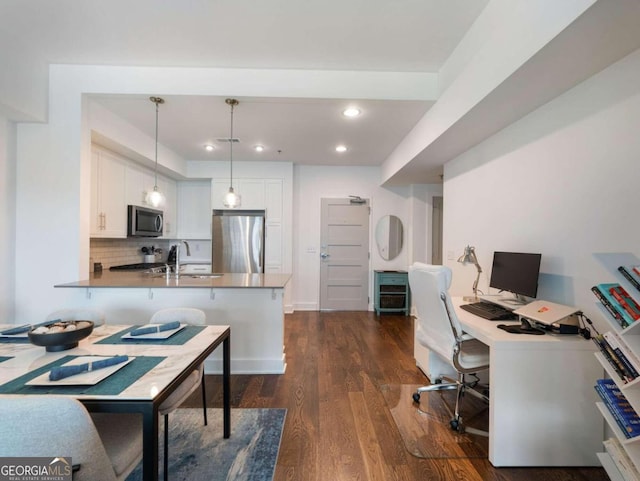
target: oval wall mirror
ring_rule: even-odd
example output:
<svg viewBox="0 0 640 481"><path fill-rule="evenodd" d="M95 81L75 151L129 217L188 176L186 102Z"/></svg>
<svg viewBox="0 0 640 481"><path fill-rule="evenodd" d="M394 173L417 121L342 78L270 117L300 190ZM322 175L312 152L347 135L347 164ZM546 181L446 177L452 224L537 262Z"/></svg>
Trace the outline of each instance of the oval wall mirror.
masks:
<svg viewBox="0 0 640 481"><path fill-rule="evenodd" d="M375 236L376 242L380 256L386 260L391 260L398 256L402 249L403 241L403 226L401 221L396 215L388 215L379 219L376 228Z"/></svg>

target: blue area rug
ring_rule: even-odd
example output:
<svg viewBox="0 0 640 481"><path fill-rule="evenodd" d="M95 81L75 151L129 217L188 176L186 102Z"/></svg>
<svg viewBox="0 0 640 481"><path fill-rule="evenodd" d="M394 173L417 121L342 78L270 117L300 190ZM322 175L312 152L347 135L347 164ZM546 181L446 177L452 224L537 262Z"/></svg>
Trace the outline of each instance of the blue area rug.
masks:
<svg viewBox="0 0 640 481"><path fill-rule="evenodd" d="M231 409L231 438L223 439L222 409L208 409L208 425L204 427L202 408L178 409L169 415L169 480L174 481L272 481L287 409ZM159 434L160 464L160 480L163 475L162 463L163 457L163 422L161 417ZM141 481L141 465L128 476L126 481Z"/></svg>

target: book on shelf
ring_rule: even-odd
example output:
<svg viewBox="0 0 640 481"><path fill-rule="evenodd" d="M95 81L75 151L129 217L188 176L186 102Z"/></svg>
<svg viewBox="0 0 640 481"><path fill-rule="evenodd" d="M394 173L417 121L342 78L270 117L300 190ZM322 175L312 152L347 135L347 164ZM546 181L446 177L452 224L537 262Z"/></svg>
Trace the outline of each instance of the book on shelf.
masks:
<svg viewBox="0 0 640 481"><path fill-rule="evenodd" d="M618 271L622 273L622 275L640 292L640 266L619 266Z"/></svg>
<svg viewBox="0 0 640 481"><path fill-rule="evenodd" d="M632 412L633 408L624 395L612 379L597 379L595 387L596 389L606 403L615 406L619 412Z"/></svg>
<svg viewBox="0 0 640 481"><path fill-rule="evenodd" d="M632 418L628 419L622 414L609 404L605 401L605 405L613 418L619 429L627 439L637 438L640 434L640 429L637 425L636 420ZM602 388L595 389L604 401L605 399Z"/></svg>
<svg viewBox="0 0 640 481"><path fill-rule="evenodd" d="M627 481L640 481L640 473L637 468L620 443L616 438L610 438L602 442L605 448L605 449L620 472L623 478Z"/></svg>
<svg viewBox="0 0 640 481"><path fill-rule="evenodd" d="M626 383L634 379L634 377L625 371L622 361L618 359L617 355L608 343L602 334L598 334L592 338L593 340L598 346L602 354L621 380Z"/></svg>
<svg viewBox="0 0 640 481"><path fill-rule="evenodd" d="M640 315L640 308L619 283L604 283L592 287L592 291L622 328L625 328L634 323L637 318L634 318L631 313L636 305L638 307ZM633 301L634 306L628 302Z"/></svg>
<svg viewBox="0 0 640 481"><path fill-rule="evenodd" d="M596 383L595 389L604 402L616 422L621 430L627 438L632 438L640 435L640 418L615 383L615 382L609 379L598 379Z"/></svg>
<svg viewBox="0 0 640 481"><path fill-rule="evenodd" d="M610 292L619 305L621 307L635 320L633 321L640 319L640 306L629 294L620 284L618 284L610 288Z"/></svg>
<svg viewBox="0 0 640 481"><path fill-rule="evenodd" d="M631 380L636 378L639 376L640 368L640 360L626 344L622 338L615 332L610 331L603 334L604 339L624 368L624 372L630 376Z"/></svg>

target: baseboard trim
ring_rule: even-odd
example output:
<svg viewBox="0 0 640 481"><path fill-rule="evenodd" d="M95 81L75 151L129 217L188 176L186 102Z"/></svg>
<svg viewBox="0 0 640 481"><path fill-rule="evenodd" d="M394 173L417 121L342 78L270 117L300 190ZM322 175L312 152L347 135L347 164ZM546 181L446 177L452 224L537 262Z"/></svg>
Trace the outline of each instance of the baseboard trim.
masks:
<svg viewBox="0 0 640 481"><path fill-rule="evenodd" d="M231 374L283 374L286 369L286 356L283 352L282 358L278 359L231 359ZM207 359L205 362L205 374L222 374L222 360L216 359Z"/></svg>
<svg viewBox="0 0 640 481"><path fill-rule="evenodd" d="M295 303L293 306L296 312L297 311L318 311L319 309L318 303Z"/></svg>

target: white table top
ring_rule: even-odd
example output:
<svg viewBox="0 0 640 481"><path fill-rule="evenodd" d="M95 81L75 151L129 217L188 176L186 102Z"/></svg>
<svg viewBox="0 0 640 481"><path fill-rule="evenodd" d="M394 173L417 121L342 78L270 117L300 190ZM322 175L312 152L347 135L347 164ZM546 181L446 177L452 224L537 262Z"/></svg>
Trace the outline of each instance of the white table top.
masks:
<svg viewBox="0 0 640 481"><path fill-rule="evenodd" d="M464 331L492 348L509 349L547 349L551 350L560 349L576 349L594 351L596 347L592 341L588 341L578 335L564 335L549 333L541 335L513 334L498 328L498 324L519 325L520 321L493 321L484 319L460 308L461 304L465 303L461 297L452 297L453 305Z"/></svg>
<svg viewBox="0 0 640 481"><path fill-rule="evenodd" d="M0 386L33 370L66 356L100 355L105 356L123 355L132 356L153 356L166 357L161 362L117 395L99 395L73 394L77 399L107 399L151 401L197 358L205 350L222 336L229 326L204 326L203 330L182 345L170 345L158 343L132 344L94 344L98 341L130 327L125 325L104 325L96 328L90 336L79 343L78 347L60 352L47 352L44 347L15 343L0 343L0 356L13 357L0 363Z"/></svg>

